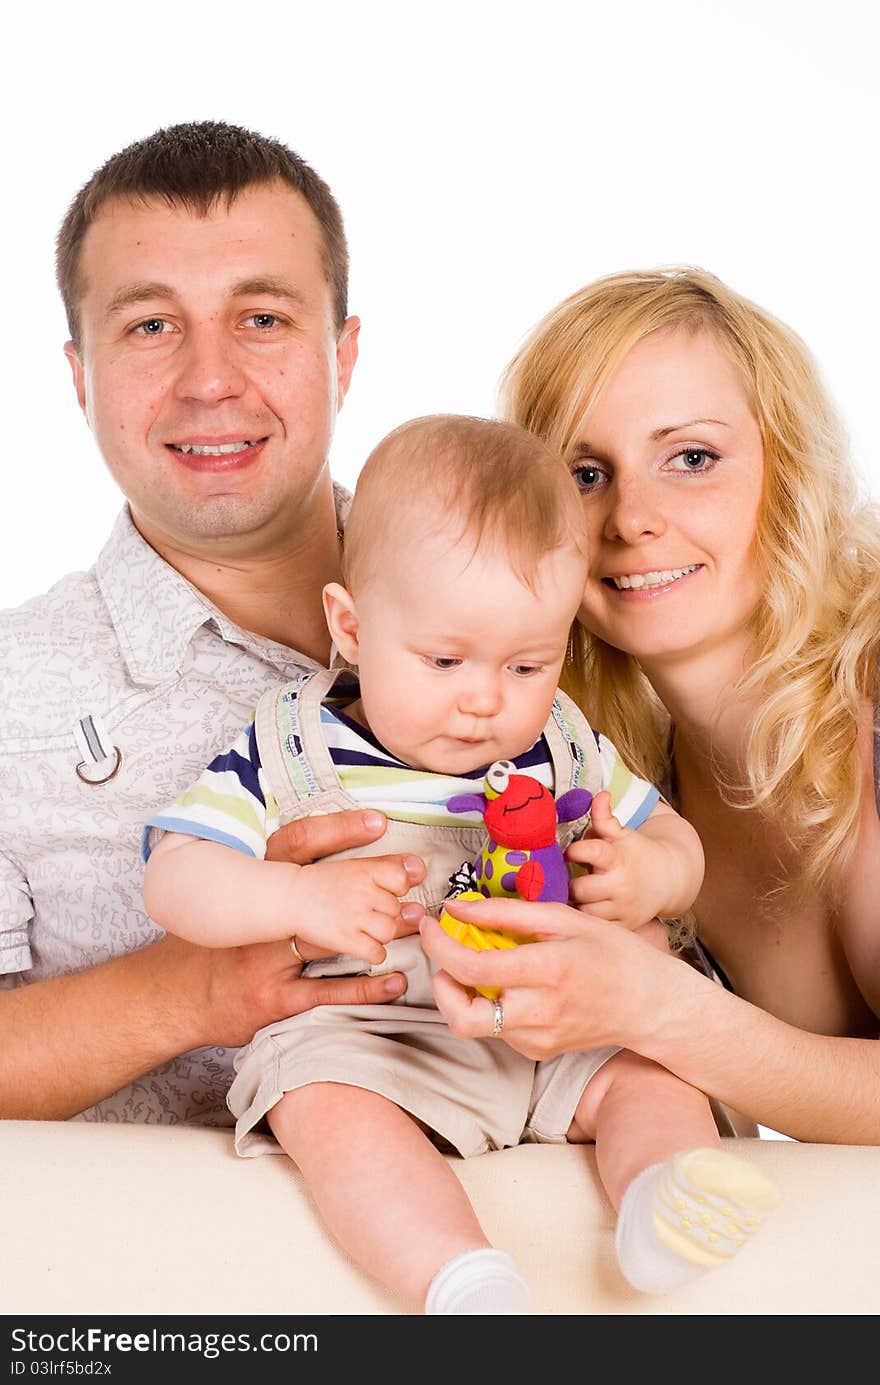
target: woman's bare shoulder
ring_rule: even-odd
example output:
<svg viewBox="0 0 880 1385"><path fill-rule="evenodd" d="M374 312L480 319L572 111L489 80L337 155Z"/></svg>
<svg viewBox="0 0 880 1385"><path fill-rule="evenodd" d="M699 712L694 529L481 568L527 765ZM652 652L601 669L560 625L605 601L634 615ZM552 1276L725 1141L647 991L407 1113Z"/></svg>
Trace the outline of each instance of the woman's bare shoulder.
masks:
<svg viewBox="0 0 880 1385"><path fill-rule="evenodd" d="M843 876L837 927L852 974L864 997L876 1014L880 1017L880 813L878 809L875 776L874 713L867 701L859 730L859 750L862 769L862 789L858 836L854 849Z"/></svg>

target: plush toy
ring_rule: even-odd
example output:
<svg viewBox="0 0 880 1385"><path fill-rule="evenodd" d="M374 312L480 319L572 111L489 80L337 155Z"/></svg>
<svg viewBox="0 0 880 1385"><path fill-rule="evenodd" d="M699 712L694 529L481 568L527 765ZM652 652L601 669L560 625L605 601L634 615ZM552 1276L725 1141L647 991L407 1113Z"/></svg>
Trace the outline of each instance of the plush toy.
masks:
<svg viewBox="0 0 880 1385"><path fill-rule="evenodd" d="M557 824L576 820L588 812L593 795L585 789L570 789L555 801L550 791L531 776L517 772L514 763L499 760L491 765L484 779L484 794L456 795L447 802L451 812L481 811L489 836L470 874L471 880L451 897L465 901L487 897L523 898L528 900L567 902L570 876L556 834ZM443 909L438 920L446 932L458 941L477 950L509 948L530 940L462 922ZM477 987L479 993L491 999L498 999L498 989Z"/></svg>

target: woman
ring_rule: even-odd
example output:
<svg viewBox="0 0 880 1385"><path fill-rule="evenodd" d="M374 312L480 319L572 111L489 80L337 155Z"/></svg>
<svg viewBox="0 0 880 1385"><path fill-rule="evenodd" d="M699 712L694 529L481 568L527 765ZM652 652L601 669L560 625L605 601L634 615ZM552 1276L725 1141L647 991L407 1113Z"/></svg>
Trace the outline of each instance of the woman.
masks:
<svg viewBox="0 0 880 1385"><path fill-rule="evenodd" d="M593 560L568 667L568 688L644 777L665 780L676 805L703 838L707 870L692 921L707 973L590 914L590 876L573 882L575 909L497 901L454 909L463 918L539 938L543 946L470 954L426 920L424 943L438 966L437 997L455 1031L483 1035L492 1028L492 1006L465 986L502 987L505 1038L515 1049L539 1058L575 1048L618 1044L650 1057L753 1121L803 1141L880 1144L880 802L875 705L880 651L880 520L876 507L860 501L839 425L805 347L791 330L702 270L611 275L565 300L540 323L507 369L506 414L560 449L580 484Z"/></svg>

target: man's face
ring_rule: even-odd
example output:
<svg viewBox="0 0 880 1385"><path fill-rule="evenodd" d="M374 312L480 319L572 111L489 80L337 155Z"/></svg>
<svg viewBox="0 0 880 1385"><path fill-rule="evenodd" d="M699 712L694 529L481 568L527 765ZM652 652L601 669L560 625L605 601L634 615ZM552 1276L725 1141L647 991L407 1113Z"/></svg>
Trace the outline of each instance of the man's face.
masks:
<svg viewBox="0 0 880 1385"><path fill-rule="evenodd" d="M357 353L358 320L350 317L340 332L334 324L331 291L323 268L321 230L305 199L284 184L274 183L247 188L228 208L222 200L205 218L153 199L141 205L115 199L104 208L85 234L81 264L81 343L66 347L80 404L113 477L127 497L138 528L157 549L242 558L281 553L331 493L327 458L335 417L347 389Z"/></svg>

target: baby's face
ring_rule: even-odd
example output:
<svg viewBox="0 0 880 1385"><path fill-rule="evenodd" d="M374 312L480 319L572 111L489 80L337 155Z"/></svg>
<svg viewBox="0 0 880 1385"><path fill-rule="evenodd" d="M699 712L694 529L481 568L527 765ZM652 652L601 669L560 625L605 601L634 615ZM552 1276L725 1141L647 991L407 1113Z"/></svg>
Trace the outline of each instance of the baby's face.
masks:
<svg viewBox="0 0 880 1385"><path fill-rule="evenodd" d="M403 545L356 599L358 622L358 662L363 713L376 738L394 755L411 766L456 775L523 753L537 740L547 720L563 662L570 626L583 596L586 562L574 549L558 549L541 560L532 589L517 578L504 555L485 545L474 555L470 542L452 544L439 536Z"/></svg>

